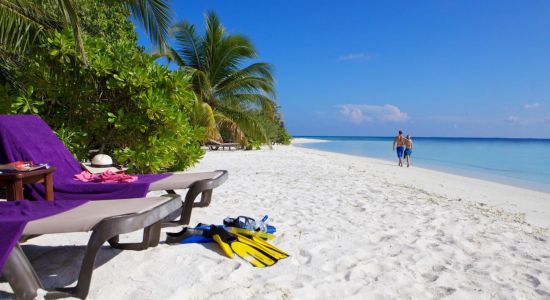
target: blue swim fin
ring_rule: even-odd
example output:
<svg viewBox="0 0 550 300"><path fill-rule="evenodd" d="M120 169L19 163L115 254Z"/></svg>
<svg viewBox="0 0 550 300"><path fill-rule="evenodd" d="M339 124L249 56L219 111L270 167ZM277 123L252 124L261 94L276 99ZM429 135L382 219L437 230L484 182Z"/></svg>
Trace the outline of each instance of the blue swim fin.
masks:
<svg viewBox="0 0 550 300"><path fill-rule="evenodd" d="M173 233L167 233L166 242L170 244L177 244L204 243L209 243L214 242L210 235L206 231L210 229L210 226L201 224L199 223L195 228L185 227L179 232Z"/></svg>

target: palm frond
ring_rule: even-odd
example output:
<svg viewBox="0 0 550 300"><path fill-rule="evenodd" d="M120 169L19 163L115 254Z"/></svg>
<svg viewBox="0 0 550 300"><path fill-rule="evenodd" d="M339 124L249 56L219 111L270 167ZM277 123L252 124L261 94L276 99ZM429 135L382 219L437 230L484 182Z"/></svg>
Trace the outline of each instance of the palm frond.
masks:
<svg viewBox="0 0 550 300"><path fill-rule="evenodd" d="M203 58L202 39L196 34L194 25L192 25L187 22L183 21L178 23L173 26L171 30L171 35L176 39L177 51L181 56L181 60L183 63L179 66L187 66L203 70Z"/></svg>
<svg viewBox="0 0 550 300"><path fill-rule="evenodd" d="M72 28L75 41L75 52L80 54L83 62L86 66L88 63L88 61L85 49L84 48L81 31L80 24L76 10L73 1L69 0L58 0L58 4Z"/></svg>
<svg viewBox="0 0 550 300"><path fill-rule="evenodd" d="M201 101L197 99L192 109L190 118L191 124L199 126L205 129L205 136L206 140L214 140L221 141L221 136L217 127L215 118L214 113L212 109L208 104Z"/></svg>
<svg viewBox="0 0 550 300"><path fill-rule="evenodd" d="M276 102L271 98L261 94L253 93L242 93L240 94L235 94L222 96L218 97L219 101L225 104L226 102L230 106L234 107L238 105L245 109L254 110L258 110L262 111L266 115L274 118L277 107Z"/></svg>
<svg viewBox="0 0 550 300"><path fill-rule="evenodd" d="M230 132L231 135L234 139L234 141L244 146L247 144L247 139L240 127L235 121L232 117L226 115L219 111L216 111L214 115L217 123L217 127L225 129Z"/></svg>
<svg viewBox="0 0 550 300"><path fill-rule="evenodd" d="M217 82L215 86L216 90L221 93L231 93L233 90L238 92L260 90L265 93L275 97L274 80L272 76L272 66L267 63L255 63L234 72L226 73L224 78Z"/></svg>
<svg viewBox="0 0 550 300"><path fill-rule="evenodd" d="M162 57L166 58L169 62L174 62L179 66L185 66L185 62L179 55L175 49L169 46L166 46L165 49L158 49L152 52L151 54L154 59L162 58Z"/></svg>
<svg viewBox="0 0 550 300"><path fill-rule="evenodd" d="M267 135L266 129L264 125L264 121L261 117L260 114L252 113L248 111L238 110L225 107L222 107L217 110L226 117L231 119L234 124L238 127L240 132L242 132L243 137L247 138L246 137L262 141L269 144L269 138Z"/></svg>
<svg viewBox="0 0 550 300"><path fill-rule="evenodd" d="M213 93L212 92L211 83L208 77L207 73L199 69L195 69L192 74L192 79L191 79L194 91L201 100L202 101L207 103L212 106L216 105Z"/></svg>
<svg viewBox="0 0 550 300"><path fill-rule="evenodd" d="M9 83L13 87L20 91L24 91L27 89L17 81L13 76L13 70L16 70L22 68L21 63L17 55L10 51L6 51L6 49L0 44L0 84Z"/></svg>
<svg viewBox="0 0 550 300"><path fill-rule="evenodd" d="M217 82L223 78L228 73L238 71L241 65L245 60L255 58L257 54L252 44L248 38L238 35L234 35L222 38L217 45L212 51L209 61L211 66L210 71L210 76L213 82Z"/></svg>
<svg viewBox="0 0 550 300"><path fill-rule="evenodd" d="M171 14L171 10L168 4L168 0L124 0L124 2L132 14L133 18L142 25L146 33L156 45L158 49L163 49L167 44L170 26L172 21Z"/></svg>
<svg viewBox="0 0 550 300"><path fill-rule="evenodd" d="M32 1L15 0L11 1L5 0L0 0L0 42L6 51L13 53L23 53L27 48L29 44L33 42L36 38L44 32L53 29L59 29L62 24L55 15L48 11L41 5Z"/></svg>

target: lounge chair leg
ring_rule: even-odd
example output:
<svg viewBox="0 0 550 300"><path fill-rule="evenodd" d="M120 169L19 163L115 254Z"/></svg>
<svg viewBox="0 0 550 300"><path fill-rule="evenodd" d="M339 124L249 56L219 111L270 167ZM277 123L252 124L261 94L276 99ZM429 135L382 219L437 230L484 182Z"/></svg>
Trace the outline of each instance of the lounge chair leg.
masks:
<svg viewBox="0 0 550 300"><path fill-rule="evenodd" d="M182 208L180 219L177 221L170 221L163 224L166 226L189 225L192 211L193 207L205 207L209 205L211 201L212 189L204 190L202 186L198 185L193 185L189 190L186 195ZM195 202L196 197L201 193L201 199L199 202ZM174 190L167 190L166 192L169 194L176 194Z"/></svg>
<svg viewBox="0 0 550 300"><path fill-rule="evenodd" d="M173 221L170 220L173 216L168 217L163 224L164 227L172 227L189 224L193 207L204 207L209 206L212 197L213 189L219 186L226 181L228 175L227 171L221 170L224 173L214 180L210 179L206 179L198 181L191 185L185 197L184 203L183 203L179 220ZM201 200L195 204L195 199L201 193ZM175 190L167 190L167 194L175 194Z"/></svg>
<svg viewBox="0 0 550 300"><path fill-rule="evenodd" d="M108 242L111 247L122 250L133 250L137 251L144 250L150 247L154 247L158 245L160 240L161 222L158 222L154 224L145 228L144 229L142 242L136 243L120 243L118 235L109 239Z"/></svg>
<svg viewBox="0 0 550 300"><path fill-rule="evenodd" d="M8 258L4 266L2 273L9 283L18 299L34 299L37 295L37 289L44 289L30 262L23 252L19 244L17 244L13 249Z"/></svg>
<svg viewBox="0 0 550 300"><path fill-rule="evenodd" d="M199 184L194 184L187 193L183 204L182 211L180 219L178 223L181 225L188 225L190 222L191 215L193 207L204 207L209 205L211 198L212 193L212 189L205 190L204 187ZM200 194L202 194L200 203L195 203L195 198Z"/></svg>
<svg viewBox="0 0 550 300"><path fill-rule="evenodd" d="M100 231L94 231L90 237L80 271L76 287L66 288L57 288L56 291L50 292L46 295L46 299L56 299L69 297L74 297L82 299L86 298L88 294L97 254L109 237L105 237Z"/></svg>
<svg viewBox="0 0 550 300"><path fill-rule="evenodd" d="M146 243L146 247L144 249L151 247L155 247L159 244L160 240L160 235L162 224L162 222L157 222L144 230L143 244L144 243Z"/></svg>
<svg viewBox="0 0 550 300"><path fill-rule="evenodd" d="M206 207L210 205L212 195L213 191L212 189L204 191L203 191L201 195L201 199L200 202L194 203L193 207Z"/></svg>
<svg viewBox="0 0 550 300"><path fill-rule="evenodd" d="M190 195L191 191L189 191L186 196L185 201L184 201L180 218L181 219L177 222L181 225L188 225L190 222L191 215L195 197L190 197Z"/></svg>

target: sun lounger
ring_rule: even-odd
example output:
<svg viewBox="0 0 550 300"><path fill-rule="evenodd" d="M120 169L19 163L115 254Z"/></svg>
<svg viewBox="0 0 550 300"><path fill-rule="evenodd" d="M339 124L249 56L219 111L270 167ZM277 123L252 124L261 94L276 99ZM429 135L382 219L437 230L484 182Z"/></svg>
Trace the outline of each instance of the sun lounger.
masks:
<svg viewBox="0 0 550 300"><path fill-rule="evenodd" d="M178 174L173 174L170 176L154 182L150 184L149 189L151 191L166 191L170 194L176 194L175 189L189 189L186 194L185 198L181 207L181 211L177 213L180 218L176 221L172 221L163 223L163 226L167 227L172 226L187 225L190 221L192 210L195 207L206 207L210 205L213 189L221 185L227 180L228 172L224 170L219 170L212 172ZM201 194L201 200L195 203L195 200Z"/></svg>
<svg viewBox="0 0 550 300"><path fill-rule="evenodd" d="M144 198L148 192L166 190L169 194L174 194L176 189L188 189L177 223L167 223L168 226L177 224L184 225L189 223L192 209L194 207L203 207L208 206L211 200L212 190L224 183L228 176L227 171L222 170L213 172L174 174L150 174L138 175L138 181L131 183L101 183L81 182L74 179L74 175L82 171L81 165L57 137L50 128L40 117L32 115L0 115L0 163L5 163L13 161L32 161L36 163L46 163L57 168L53 176L54 198L60 200L75 200L79 199L94 200L134 198ZM40 184L31 184L26 187L30 199L43 200L45 195L45 188ZM195 199L201 193L200 202L194 203Z"/></svg>
<svg viewBox="0 0 550 300"><path fill-rule="evenodd" d="M80 206L58 214L28 222L23 232L23 236L31 236L57 233L80 232L92 231L82 263L76 286L67 288L63 287L49 290L46 299L73 297L84 299L88 294L96 257L103 244L107 241L114 248L129 250L142 250L159 245L161 221L181 207L181 201L178 196L152 198L93 201L86 202ZM37 296L37 290L44 288L30 262L18 243L10 254L2 270L3 275L9 283L18 299L32 299ZM118 235L135 231L144 228L143 241L139 243L119 243Z"/></svg>
<svg viewBox="0 0 550 300"><path fill-rule="evenodd" d="M224 151L227 146L230 151L232 146L233 147L236 149L239 145L238 143L221 143L213 140L210 140L204 144L209 147L210 150L216 151L221 147Z"/></svg>

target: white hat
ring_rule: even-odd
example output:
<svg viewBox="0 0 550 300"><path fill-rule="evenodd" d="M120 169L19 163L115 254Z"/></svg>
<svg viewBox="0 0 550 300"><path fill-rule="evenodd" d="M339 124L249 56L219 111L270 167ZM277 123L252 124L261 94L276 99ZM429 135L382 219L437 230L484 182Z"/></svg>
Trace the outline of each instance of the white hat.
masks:
<svg viewBox="0 0 550 300"><path fill-rule="evenodd" d="M92 159L91 163L82 163L83 167L89 172L93 174L101 173L107 170L111 170L113 172L119 172L123 170L114 167L113 165L113 161L111 157L105 154L96 154Z"/></svg>
<svg viewBox="0 0 550 300"><path fill-rule="evenodd" d="M113 165L113 161L111 157L105 154L98 154L94 156L91 162L91 166L94 167L99 168L112 167Z"/></svg>

